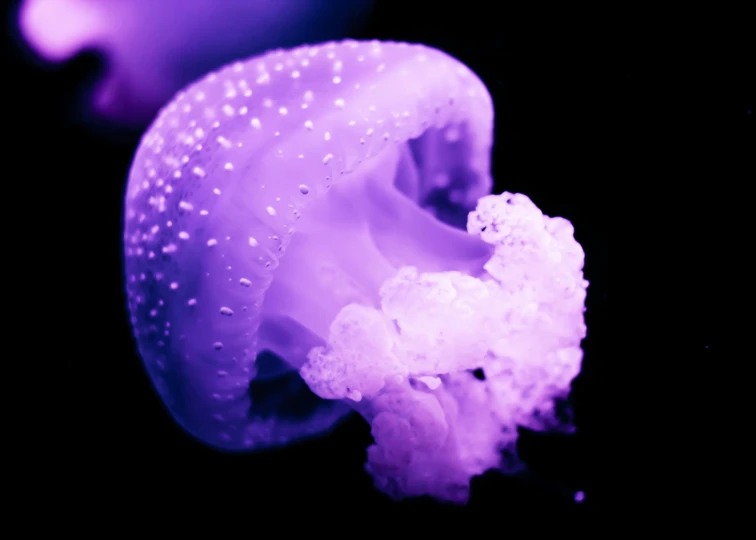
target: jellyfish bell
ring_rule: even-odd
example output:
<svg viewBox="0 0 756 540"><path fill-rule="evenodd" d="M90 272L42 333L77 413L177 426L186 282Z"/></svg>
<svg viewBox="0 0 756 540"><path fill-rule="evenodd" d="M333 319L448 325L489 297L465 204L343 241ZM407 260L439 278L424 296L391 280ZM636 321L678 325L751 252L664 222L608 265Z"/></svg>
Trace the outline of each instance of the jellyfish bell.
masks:
<svg viewBox="0 0 756 540"><path fill-rule="evenodd" d="M574 244L568 224L549 220L524 196L489 197L493 110L486 87L467 67L447 54L425 46L400 43L344 41L273 52L229 65L184 89L162 110L136 151L127 186L124 236L128 301L136 342L147 369L170 414L191 434L210 445L231 450L260 450L326 431L352 409L371 422L376 443L369 450L369 468L381 490L398 497L425 494L459 502L465 499L470 476L496 466L504 425L527 421L532 409L546 407L552 382L564 386L579 368L582 315L582 252ZM538 319L538 301L547 293L558 295L546 319ZM272 410L260 396L275 387L279 400ZM487 361L485 384L467 373ZM575 298L563 309L560 295L566 287ZM294 416L283 409L293 402L305 403Z"/></svg>
<svg viewBox="0 0 756 540"><path fill-rule="evenodd" d="M143 138L133 162L127 190L125 235L129 301L140 351L168 407L183 426L206 442L230 449L253 447L255 424L248 424L248 385L254 377L261 336L280 353L297 368L310 348L328 337L328 325L342 307L353 300L375 301L380 284L395 271L398 260L436 268L467 255L478 261L489 251L481 241L436 220L416 204L439 191L428 179L452 172L448 162L431 156L456 154L457 175L448 186L462 191L461 203L470 203L490 188L487 157L491 141L492 103L481 82L465 66L437 50L403 44L343 42L276 52L225 67L183 90L161 113ZM455 148L447 144L441 132L451 126L474 133ZM448 241L422 242L426 228L444 232ZM424 161L418 168L412 157L422 153ZM397 187L413 194L413 201Z"/></svg>

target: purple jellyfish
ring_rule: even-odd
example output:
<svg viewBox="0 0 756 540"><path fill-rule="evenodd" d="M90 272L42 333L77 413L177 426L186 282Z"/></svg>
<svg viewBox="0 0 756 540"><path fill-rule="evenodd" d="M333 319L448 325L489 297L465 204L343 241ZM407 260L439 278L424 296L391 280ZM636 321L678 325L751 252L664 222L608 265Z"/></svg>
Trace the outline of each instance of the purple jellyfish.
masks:
<svg viewBox="0 0 756 540"><path fill-rule="evenodd" d="M375 443L369 447L367 468L379 489L395 498L429 495L443 501L466 502L471 477L502 465L502 450L513 446L518 425L542 430L559 425L553 399L563 397L581 366L586 283L582 271L584 254L567 219L546 217L524 194L489 195L493 112L487 88L465 65L441 52L418 44L346 41L279 51L232 64L189 86L164 108L143 138L133 162L126 195L125 244L128 302L137 343L147 369L170 414L191 434L210 445L228 450L255 450L325 432L351 410L370 422ZM273 407L263 396L276 395Z"/></svg>
<svg viewBox="0 0 756 540"><path fill-rule="evenodd" d="M370 11L372 0L183 0L25 0L20 8L18 22L23 37L38 55L50 62L63 62L86 48L102 51L107 58L105 77L94 90L93 107L98 114L115 121L138 124L150 120L158 109L180 88L214 68L241 56L251 55L273 47L292 46L305 41L318 41L341 37Z"/></svg>

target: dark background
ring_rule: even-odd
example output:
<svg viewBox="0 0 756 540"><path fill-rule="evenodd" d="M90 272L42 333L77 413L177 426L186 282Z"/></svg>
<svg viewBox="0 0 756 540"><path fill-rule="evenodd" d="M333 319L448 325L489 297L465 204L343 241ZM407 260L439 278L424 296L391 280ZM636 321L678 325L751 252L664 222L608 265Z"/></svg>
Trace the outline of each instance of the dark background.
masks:
<svg viewBox="0 0 756 540"><path fill-rule="evenodd" d="M44 65L28 52L11 30L4 36L6 115L5 126L14 137L10 159L21 165L11 173L21 189L16 210L37 223L27 230L48 275L50 321L43 333L35 335L41 349L52 348L45 377L56 385L43 428L52 448L42 461L52 470L40 488L57 493L56 506L70 509L73 516L106 509L135 511L184 519L191 505L230 521L235 511L274 518L283 525L310 509L327 509L326 529L342 514L350 519L373 515L419 519L443 517L442 523L466 522L491 514L498 519L530 522L532 515L570 514L578 519L600 508L615 508L617 491L632 489L614 433L620 400L617 382L609 370L617 355L608 348L610 327L608 262L610 202L626 195L628 161L610 161L607 153L625 143L632 116L638 113L636 66L584 37L572 23L581 15L570 13L524 18L500 3L470 0L461 4L380 1L367 27L350 37L415 41L435 46L460 59L482 78L493 97L496 112L493 163L496 191L524 192L548 215L569 218L586 253L585 277L590 281L586 317L588 329L582 372L574 382L571 398L577 432L569 436L522 434L518 448L533 473L527 478L507 478L493 471L473 480L471 504L461 509L422 499L396 503L375 492L363 467L370 429L359 417L345 422L330 436L282 450L246 456L224 454L205 447L183 434L163 409L142 368L128 327L122 283L121 225L123 193L131 158L142 132L110 127L81 112L85 93L104 66L96 53L85 53L60 66ZM587 496L580 505L573 503L573 492L580 490Z"/></svg>

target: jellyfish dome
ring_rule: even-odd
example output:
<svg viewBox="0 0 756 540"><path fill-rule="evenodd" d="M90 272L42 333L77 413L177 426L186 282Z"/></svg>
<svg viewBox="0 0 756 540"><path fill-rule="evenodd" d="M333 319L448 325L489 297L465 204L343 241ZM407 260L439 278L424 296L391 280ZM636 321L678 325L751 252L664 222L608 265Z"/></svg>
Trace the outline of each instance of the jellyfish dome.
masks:
<svg viewBox="0 0 756 540"><path fill-rule="evenodd" d="M493 108L486 87L466 66L439 50L405 43L344 41L272 52L224 67L181 91L161 112L140 142L130 173L125 204L125 271L129 310L138 347L152 381L171 415L186 431L207 444L227 450L253 450L273 447L328 431L343 416L355 411L371 424L373 439L366 467L380 490L395 498L424 495L463 504L468 498L470 477L502 466L502 450L513 446L517 425L546 430L557 424L553 400L564 395L581 366L586 283L582 273L584 254L567 219L546 217L524 194L489 195Z"/></svg>

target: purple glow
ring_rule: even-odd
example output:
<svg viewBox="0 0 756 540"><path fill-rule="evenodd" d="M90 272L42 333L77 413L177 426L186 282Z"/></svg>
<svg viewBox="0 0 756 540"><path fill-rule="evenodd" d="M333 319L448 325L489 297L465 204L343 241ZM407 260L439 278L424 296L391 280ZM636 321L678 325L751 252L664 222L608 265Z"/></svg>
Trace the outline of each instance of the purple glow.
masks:
<svg viewBox="0 0 756 540"><path fill-rule="evenodd" d="M196 0L24 0L19 15L19 26L26 42L43 58L54 63L65 61L86 48L101 51L106 57L106 71L93 96L93 105L98 114L119 122L138 123L149 121L158 109L179 89L211 69L237 58L255 54L272 47L291 46L301 42L337 38L355 26L371 7L373 0L232 0L228 1Z"/></svg>
<svg viewBox="0 0 756 540"><path fill-rule="evenodd" d="M167 105L145 135L133 161L126 196L125 242L127 291L135 335L148 372L170 412L187 431L210 445L233 450L259 449L324 432L352 409L371 423L375 443L368 450L367 468L379 489L396 498L424 495L461 503L468 499L470 477L502 465L501 450L514 446L517 425L540 429L556 427L553 399L565 395L581 364L586 282L582 273L584 254L567 219L546 217L524 194L489 195L493 113L491 99L482 82L461 62L426 46L375 42L342 42L276 52L225 67L190 86ZM258 397L271 388L281 388L274 408ZM480 367L486 376L482 382L470 372ZM299 402L297 415L286 408Z"/></svg>

